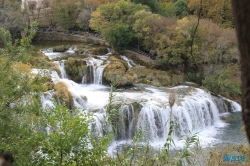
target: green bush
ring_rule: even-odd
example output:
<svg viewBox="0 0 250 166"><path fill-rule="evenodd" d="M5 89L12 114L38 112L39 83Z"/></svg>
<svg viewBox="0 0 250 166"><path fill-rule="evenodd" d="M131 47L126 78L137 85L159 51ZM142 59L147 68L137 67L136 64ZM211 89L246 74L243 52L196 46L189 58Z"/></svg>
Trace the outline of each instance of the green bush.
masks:
<svg viewBox="0 0 250 166"><path fill-rule="evenodd" d="M222 95L234 97L235 96L239 96L241 93L240 83L237 80L237 74L235 73L239 72L239 70L237 66L229 66L231 67L226 67L222 69L222 70L215 74L207 76L203 81L203 85L211 91L215 93L224 94Z"/></svg>

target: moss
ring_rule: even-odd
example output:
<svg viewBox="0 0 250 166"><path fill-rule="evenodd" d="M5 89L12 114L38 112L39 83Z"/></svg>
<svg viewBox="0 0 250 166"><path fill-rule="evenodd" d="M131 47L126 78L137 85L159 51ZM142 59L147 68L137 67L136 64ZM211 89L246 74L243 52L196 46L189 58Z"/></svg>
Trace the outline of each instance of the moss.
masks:
<svg viewBox="0 0 250 166"><path fill-rule="evenodd" d="M52 48L53 52L63 52L67 51L70 47L69 45L63 45L59 46L56 46Z"/></svg>
<svg viewBox="0 0 250 166"><path fill-rule="evenodd" d="M111 63L105 67L104 72L104 80L103 82L107 84L108 83L112 83L116 86L125 86L132 85L133 83L132 76L127 74L126 73L126 72L128 68L127 63L124 63L124 60L119 59L113 56L111 56L107 59L112 62Z"/></svg>
<svg viewBox="0 0 250 166"><path fill-rule="evenodd" d="M151 85L156 86L170 86L178 84L180 84L182 80L182 76L180 75L175 75L169 76L167 72L154 69L147 68L144 66L137 66L130 68L129 73L132 77L135 83L142 83Z"/></svg>
<svg viewBox="0 0 250 166"><path fill-rule="evenodd" d="M61 82L58 83L54 86L55 90L55 94L54 96L56 100L59 103L57 104L61 104L67 106L68 106L69 109L72 109L74 104L72 95L71 94L68 90L68 89L65 83Z"/></svg>
<svg viewBox="0 0 250 166"><path fill-rule="evenodd" d="M108 53L107 47L103 46L96 46L94 47L90 47L88 50L91 54L96 55L104 55Z"/></svg>
<svg viewBox="0 0 250 166"><path fill-rule="evenodd" d="M35 68L46 69L49 67L49 64L48 64L50 60L49 59L48 57L43 54L43 53L40 52L35 55L37 56L35 56L30 60L30 64Z"/></svg>
<svg viewBox="0 0 250 166"><path fill-rule="evenodd" d="M87 68L86 62L81 59L77 58L70 58L72 57L68 58L65 62L65 69L67 74L69 78L70 79L76 82L80 83L82 81L82 77L85 75Z"/></svg>
<svg viewBox="0 0 250 166"><path fill-rule="evenodd" d="M117 61L123 64L123 65L126 69L127 71L128 67L128 63L124 60L120 58L120 55L113 54L113 56L109 56L108 59L108 60L113 62Z"/></svg>

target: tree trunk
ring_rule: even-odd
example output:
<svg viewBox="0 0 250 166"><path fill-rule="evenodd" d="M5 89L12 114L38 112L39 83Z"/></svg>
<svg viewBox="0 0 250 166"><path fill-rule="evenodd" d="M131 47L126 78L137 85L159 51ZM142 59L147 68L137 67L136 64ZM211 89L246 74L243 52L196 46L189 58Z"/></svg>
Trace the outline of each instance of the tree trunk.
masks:
<svg viewBox="0 0 250 166"><path fill-rule="evenodd" d="M248 140L250 143L250 17L249 13L250 9L250 1L248 0L232 0L233 10L235 22L235 27L236 29L239 46L240 55L241 60L242 82L242 90L243 88L242 97L242 114L245 125L245 129L247 134Z"/></svg>

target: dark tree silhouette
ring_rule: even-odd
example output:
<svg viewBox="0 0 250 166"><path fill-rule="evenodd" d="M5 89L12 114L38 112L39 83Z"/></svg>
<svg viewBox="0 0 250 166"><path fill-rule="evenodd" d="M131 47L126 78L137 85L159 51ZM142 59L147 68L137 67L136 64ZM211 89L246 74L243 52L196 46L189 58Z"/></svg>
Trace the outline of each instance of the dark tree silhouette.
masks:
<svg viewBox="0 0 250 166"><path fill-rule="evenodd" d="M249 12L250 10L250 1L248 0L232 0L233 10L235 22L235 26L237 34L238 41L240 54L241 58L240 63L241 61L242 81L242 87L243 91L242 100L242 114L245 125L245 129L247 134L248 140L250 143L250 16Z"/></svg>

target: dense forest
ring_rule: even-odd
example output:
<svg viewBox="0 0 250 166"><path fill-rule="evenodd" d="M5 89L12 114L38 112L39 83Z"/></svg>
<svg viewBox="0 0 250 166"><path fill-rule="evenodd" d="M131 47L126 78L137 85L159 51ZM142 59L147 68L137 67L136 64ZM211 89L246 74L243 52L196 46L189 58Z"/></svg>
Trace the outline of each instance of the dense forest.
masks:
<svg viewBox="0 0 250 166"><path fill-rule="evenodd" d="M116 88L126 88L138 83L142 83L159 87L170 87L192 82L197 87L210 91L216 96L223 96L240 103L241 97L241 79L239 55L231 4L230 0L217 1L213 0L33 0L29 1L11 0L0 0L0 125L0 134L1 138L0 151L12 153L16 161L14 165L106 165L204 165L214 165L223 163L223 157L237 151L237 155L246 157L245 165L250 162L249 153L249 147L244 145L231 145L221 149L212 149L210 153L204 152L199 145L197 134L181 137L185 145L182 150L170 151L174 139L170 136L174 133L175 123L172 117L172 108L175 102L175 91L171 90L168 100L171 109L168 134L164 148L159 150L151 149L148 143L138 144L142 139L140 132L136 133L131 144L114 157L107 156L107 150L118 131L119 121L118 105L114 103ZM31 73L34 68L56 70L62 76L58 67L47 57L33 46L37 39L37 32L45 29L51 33L60 31L69 35L80 31L87 34L94 34L107 42L108 46L95 46L105 53L107 47L111 48L110 64L103 71L103 82L111 86L107 105L105 107L107 115L104 126L112 126L110 130L104 131L105 135L93 135L89 126L94 116L74 107L72 96L64 83L54 83L49 75ZM64 61L67 74L70 79L76 82L81 82L84 75L87 71L87 63L79 61L79 55L71 57ZM129 69L127 62L118 57L132 48L150 55L151 60L159 65L145 64L134 57L132 60L146 66L147 68L139 66ZM50 90L54 90L54 108L44 111L41 101L41 96L46 96ZM71 46L58 46L52 48L56 52L64 52Z"/></svg>

